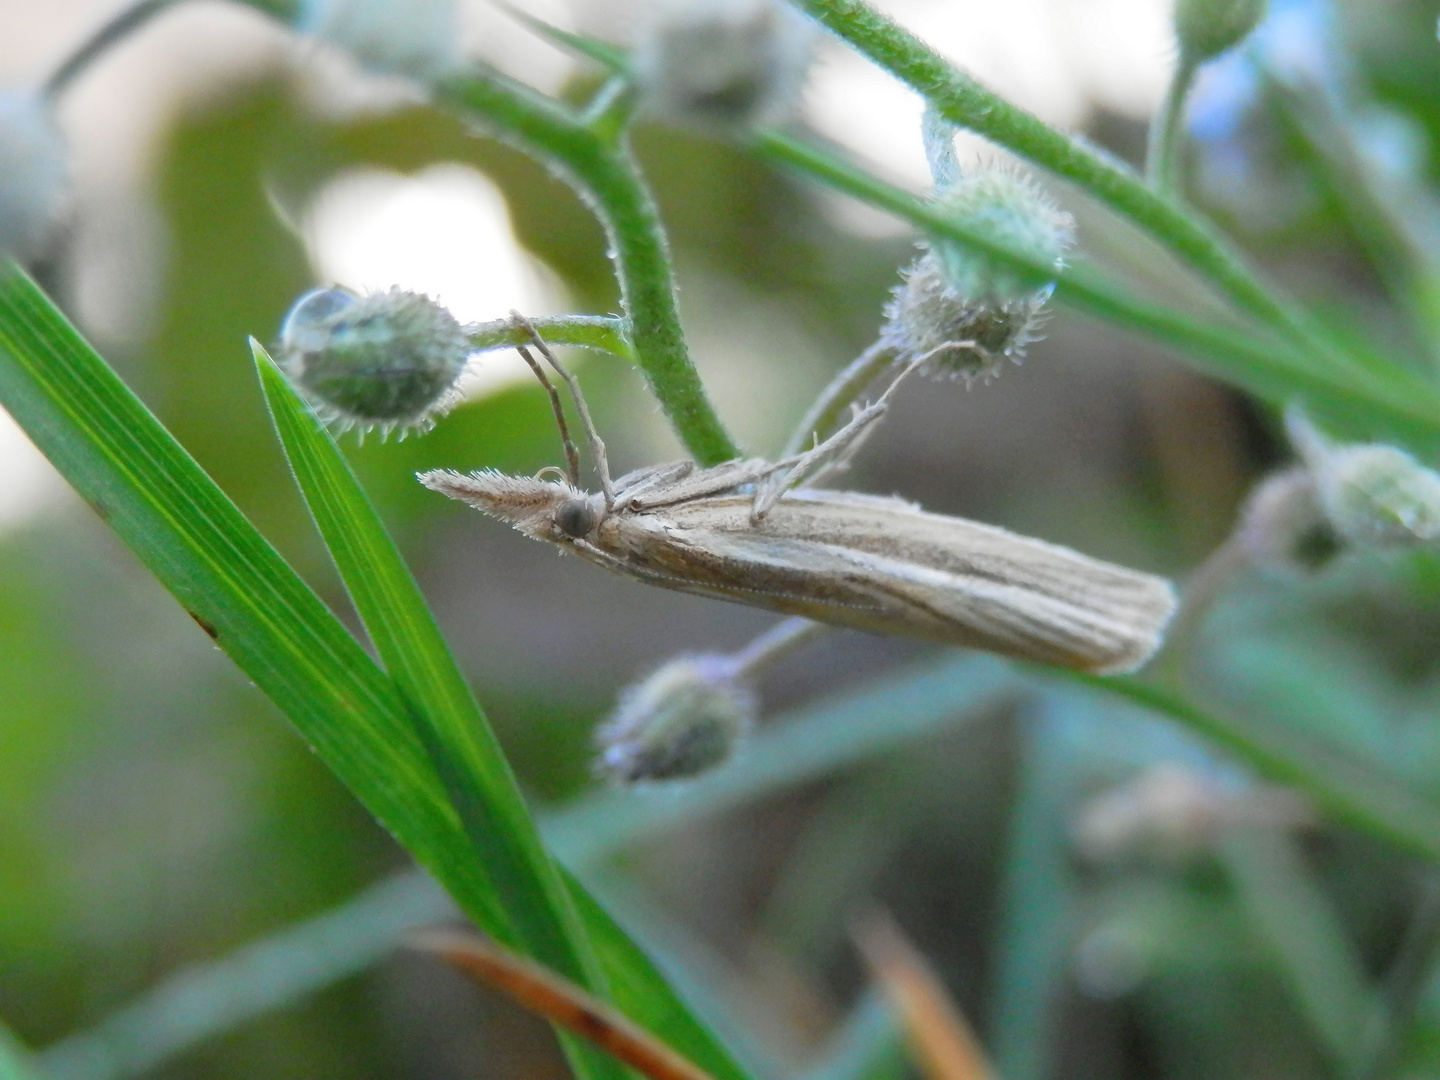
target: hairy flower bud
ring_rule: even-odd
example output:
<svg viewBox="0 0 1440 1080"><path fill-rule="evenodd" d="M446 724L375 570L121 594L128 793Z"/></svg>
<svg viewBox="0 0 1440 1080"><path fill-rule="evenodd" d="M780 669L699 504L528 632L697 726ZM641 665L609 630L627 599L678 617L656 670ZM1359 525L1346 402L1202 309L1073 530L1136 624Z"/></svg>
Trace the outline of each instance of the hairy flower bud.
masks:
<svg viewBox="0 0 1440 1080"><path fill-rule="evenodd" d="M66 178L66 153L63 139L42 102L34 96L16 93L0 93L0 256L24 258L36 253L58 211Z"/></svg>
<svg viewBox="0 0 1440 1080"><path fill-rule="evenodd" d="M1191 63L1201 63L1214 58L1236 46L1254 31L1265 15L1266 0L1175 0L1174 25L1182 56Z"/></svg>
<svg viewBox="0 0 1440 1080"><path fill-rule="evenodd" d="M295 304L282 326L279 354L282 367L326 417L346 427L425 428L456 399L453 389L472 350L464 330L446 309L423 295L397 289L364 297L340 288L310 291Z"/></svg>
<svg viewBox="0 0 1440 1080"><path fill-rule="evenodd" d="M697 776L724 763L753 725L757 711L756 695L750 685L737 675L734 661L724 655L679 656L624 692L612 717L597 730L595 772L619 784L683 779Z"/></svg>
<svg viewBox="0 0 1440 1080"><path fill-rule="evenodd" d="M1327 439L1296 409L1286 415L1287 429L1312 477L1319 505L1335 531L1345 540L1359 547L1396 547L1440 541L1440 476L1400 449L1386 444L1336 444Z"/></svg>
<svg viewBox="0 0 1440 1080"><path fill-rule="evenodd" d="M1026 346L1038 338L1042 310L1053 286L1038 286L975 249L948 239L934 239L925 254L909 268L886 309L881 339L903 364L925 359L925 373L970 379L997 374L1005 359L1020 360ZM958 177L938 191L934 202L962 225L1058 271L1074 238L1074 223L1035 183L1012 171L993 168Z"/></svg>
<svg viewBox="0 0 1440 1080"><path fill-rule="evenodd" d="M1335 529L1321 505L1314 480L1307 468L1295 467L1269 476L1256 487L1243 506L1234 540L1246 557L1260 566L1306 574L1318 571L1344 550L1346 541Z"/></svg>
<svg viewBox="0 0 1440 1080"><path fill-rule="evenodd" d="M635 78L650 111L676 122L721 132L784 119L795 106L805 79L813 36L811 24L795 10L777 0L657 0L638 27L632 61Z"/></svg>
<svg viewBox="0 0 1440 1080"><path fill-rule="evenodd" d="M1027 345L1038 339L1045 300L1043 291L1005 300L969 297L953 288L934 252L928 252L904 272L904 282L895 289L885 309L886 321L879 336L901 365L924 359L923 373L971 381L997 375L1005 358L1019 362Z"/></svg>

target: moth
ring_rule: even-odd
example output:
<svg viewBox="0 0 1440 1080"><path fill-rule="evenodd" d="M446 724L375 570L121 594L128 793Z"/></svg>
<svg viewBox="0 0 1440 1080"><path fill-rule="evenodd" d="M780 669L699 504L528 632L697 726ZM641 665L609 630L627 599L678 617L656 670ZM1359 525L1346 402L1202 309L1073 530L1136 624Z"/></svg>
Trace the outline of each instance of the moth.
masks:
<svg viewBox="0 0 1440 1080"><path fill-rule="evenodd" d="M885 410L894 385L813 450L784 460L739 459L706 468L685 460L642 468L611 482L602 443L574 380L528 323L516 316L535 346L569 386L602 490L594 494L580 488L578 452L568 433L559 395L526 348L518 349L549 392L568 461L562 478L514 476L490 470L464 474L442 469L418 474L422 484L619 575L665 588L754 606L844 627L974 648L1093 673L1135 671L1154 653L1176 605L1174 590L1164 579L1092 558L1071 549L966 519L929 513L904 500L807 486L845 463Z"/></svg>

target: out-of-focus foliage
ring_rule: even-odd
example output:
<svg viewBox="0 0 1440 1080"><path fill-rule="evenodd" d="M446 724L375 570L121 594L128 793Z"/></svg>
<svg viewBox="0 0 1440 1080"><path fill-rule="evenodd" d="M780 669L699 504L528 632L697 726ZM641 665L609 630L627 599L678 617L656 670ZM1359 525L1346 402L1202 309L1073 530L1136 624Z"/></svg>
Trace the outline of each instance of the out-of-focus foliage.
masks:
<svg viewBox="0 0 1440 1080"><path fill-rule="evenodd" d="M890 907L941 971L1009 1080L1339 1075L1378 1060L1422 1076L1440 1068L1440 989L1403 965L1433 952L1437 872L1361 834L1319 823L1288 838L1296 858L1268 878L1242 877L1244 853L1208 836L1093 859L1077 845L1074 829L1098 796L1160 762L1180 763L1222 792L1248 790L1250 777L1147 715L1049 684L962 717L969 722L651 838L586 870L604 900L660 954L746 1060L792 1076L808 1066L862 989L844 918L870 897ZM0 1012L31 1049L57 1043L180 970L338 904L406 861L194 624L83 505L64 502L0 536ZM245 337L271 340L290 301L317 281L271 201L297 207L350 165L471 164L501 186L520 241L559 278L575 311L610 312L618 303L601 232L569 189L518 152L421 106L336 120L308 107L288 78L261 75L175 117L165 130L156 196L167 232L163 294L152 334L114 358L123 375L249 517L353 625L337 579L297 497L260 397ZM1187 373L1152 347L1059 311L1025 361L988 387L909 384L846 482L1181 576L1226 538L1246 488L1285 455L1274 417L1235 392ZM735 648L769 623L761 613L637 587L541 550L420 488L412 474L432 466L530 473L561 460L548 405L538 387L519 383L463 405L423 439L344 445L374 502L403 545L528 794L548 809L589 790L590 729L622 689L681 649ZM1411 226L1439 194L1440 58L1429 4L1351 2L1337 8L1324 69L1343 111L1306 113L1303 85L1255 76L1193 147L1193 195L1271 274L1346 336L1401 351L1429 373L1440 309L1432 258L1358 200L1346 162L1325 157L1327 123L1372 136ZM719 142L651 126L635 139L670 233L698 367L740 439L771 452L828 375L870 342L913 239L846 232L810 188ZM1223 591L1191 647L1189 678L1209 706L1291 725L1344 747L1440 799L1440 561L1424 552L1351 557L1311 580L1245 572ZM401 955L181 1056L158 1071L179 1077L561 1076L564 1069L544 1028L412 956ZM822 694L842 699L927 652L909 644L843 632L781 663L763 687L767 715ZM679 455L633 369L599 358L580 369L618 470ZM1417 1018L1399 1048L1384 1049L1379 1026L1335 1031L1336 1005L1314 986L1330 962L1370 995L1407 994ZM1319 955L1289 954L1257 915L1255 893L1315 899L1333 917ZM1121 156L1135 156L1135 125L1099 115L1091 133ZM60 257L44 269L63 300L74 270ZM1313 19L1321 5L1272 2L1282 18Z"/></svg>

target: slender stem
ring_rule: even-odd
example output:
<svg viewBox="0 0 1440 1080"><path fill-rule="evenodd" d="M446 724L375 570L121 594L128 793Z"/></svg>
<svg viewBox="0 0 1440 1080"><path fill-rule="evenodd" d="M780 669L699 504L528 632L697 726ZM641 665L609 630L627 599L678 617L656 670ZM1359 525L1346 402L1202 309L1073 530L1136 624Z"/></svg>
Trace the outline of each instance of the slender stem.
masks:
<svg viewBox="0 0 1440 1080"><path fill-rule="evenodd" d="M1146 177L1151 187L1160 194L1177 202L1181 200L1180 167L1181 149L1183 144L1185 105L1200 65L1182 51L1161 107L1153 119L1147 144Z"/></svg>
<svg viewBox="0 0 1440 1080"><path fill-rule="evenodd" d="M790 617L779 622L758 636L747 645L729 656L737 676L747 677L756 675L770 664L815 639L831 631L831 627L801 617Z"/></svg>
<svg viewBox="0 0 1440 1080"><path fill-rule="evenodd" d="M1440 430L1440 391L1410 373L1390 367L1378 372L1337 366L1311 350L1301 353L1288 345L1197 322L1173 310L1142 301L1081 265L1072 265L1057 273L1054 268L1001 245L991 237L968 229L921 199L864 172L821 149L772 130L758 134L755 147L762 156L791 167L871 205L905 218L931 234L956 239L1040 283L1054 281L1056 298L1111 323L1157 337L1189 353L1214 375L1237 383L1278 404L1306 396L1353 415L1357 399L1363 399L1396 430L1421 439L1432 441Z"/></svg>
<svg viewBox="0 0 1440 1080"><path fill-rule="evenodd" d="M781 458L791 457L803 452L810 447L812 440L823 438L834 427L847 406L858 398L873 381L895 361L894 349L881 341L876 341L837 375L812 405L793 432L782 453Z"/></svg>
<svg viewBox="0 0 1440 1080"><path fill-rule="evenodd" d="M1148 188L1124 168L1050 127L1028 112L1008 102L960 72L920 40L860 0L792 0L869 59L916 90L950 122L979 133L1020 156L1075 183L1135 223L1200 272L1242 308L1274 327L1297 345L1340 359L1336 349L1311 326L1307 317L1278 300L1256 278L1241 259L1203 225Z"/></svg>
<svg viewBox="0 0 1440 1080"><path fill-rule="evenodd" d="M636 358L669 420L698 462L709 466L738 456L739 450L718 419L689 357L680 324L667 242L653 199L628 149L592 130L562 106L500 72L478 69L442 80L433 88L439 101L466 116L499 128L507 138L556 168L582 195L605 226L617 271Z"/></svg>
<svg viewBox="0 0 1440 1080"><path fill-rule="evenodd" d="M609 316L566 315L562 316L533 318L528 320L548 344L584 347L606 352L631 362L635 361L635 354L625 337L623 320ZM527 331L510 318L469 325L465 328L473 350L479 352L516 346L531 341Z"/></svg>

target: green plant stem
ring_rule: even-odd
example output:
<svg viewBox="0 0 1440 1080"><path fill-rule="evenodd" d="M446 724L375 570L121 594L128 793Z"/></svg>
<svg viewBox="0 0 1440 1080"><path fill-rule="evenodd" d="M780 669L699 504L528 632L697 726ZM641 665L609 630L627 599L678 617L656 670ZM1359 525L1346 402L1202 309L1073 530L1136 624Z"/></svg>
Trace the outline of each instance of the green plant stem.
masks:
<svg viewBox="0 0 1440 1080"><path fill-rule="evenodd" d="M1296 345L1342 361L1331 344L1318 336L1306 317L1275 298L1234 253L1206 228L1143 184L1129 172L985 88L961 72L910 33L859 0L793 0L802 8L872 61L916 90L948 121L982 135L1031 162L1073 182L1145 230L1218 287L1238 305L1278 331Z"/></svg>
<svg viewBox="0 0 1440 1080"><path fill-rule="evenodd" d="M532 318L528 320L548 344L584 347L606 352L633 363L636 356L625 336L623 320L608 316L563 316ZM466 332L472 348L477 352L530 344L529 332L509 318L466 326Z"/></svg>
<svg viewBox="0 0 1440 1080"><path fill-rule="evenodd" d="M875 379L894 362L894 350L879 340L871 345L837 375L821 393L794 430L782 453L781 457L790 457L804 452L810 448L813 440L822 439L833 429L849 404L856 400Z"/></svg>
<svg viewBox="0 0 1440 1080"><path fill-rule="evenodd" d="M1152 189L1167 198L1177 201L1181 200L1180 165L1183 144L1185 106L1199 68L1197 61L1182 52L1168 87L1161 107L1153 119L1147 142L1146 177Z"/></svg>
<svg viewBox="0 0 1440 1080"><path fill-rule="evenodd" d="M1081 266L1070 266L1059 273L958 224L925 201L867 173L820 148L774 131L758 133L755 148L765 157L798 170L871 205L895 213L930 233L958 240L1025 274L1038 284L1054 280L1056 298L1104 320L1155 337L1185 351L1213 375L1238 384L1279 405L1297 398L1312 398L1353 415L1356 399L1364 399L1399 432L1432 441L1440 430L1440 391L1409 373L1388 367L1383 373L1336 368L1312 352L1303 358L1287 345L1196 322L1173 310L1143 301Z"/></svg>
<svg viewBox="0 0 1440 1080"><path fill-rule="evenodd" d="M697 462L709 466L739 456L739 450L722 425L691 362L680 325L667 242L656 207L637 166L625 145L589 128L557 103L501 73L482 69L444 79L434 89L440 102L470 119L499 129L503 136L556 169L583 196L606 228L618 276L635 356L662 408Z"/></svg>

